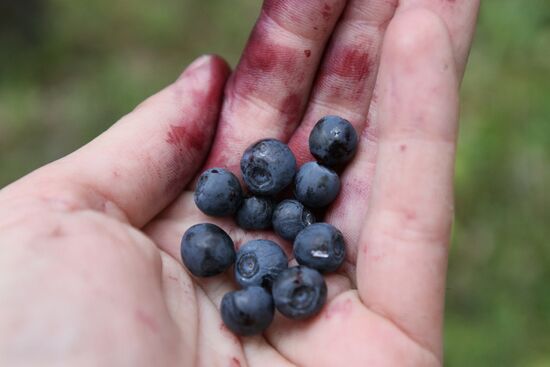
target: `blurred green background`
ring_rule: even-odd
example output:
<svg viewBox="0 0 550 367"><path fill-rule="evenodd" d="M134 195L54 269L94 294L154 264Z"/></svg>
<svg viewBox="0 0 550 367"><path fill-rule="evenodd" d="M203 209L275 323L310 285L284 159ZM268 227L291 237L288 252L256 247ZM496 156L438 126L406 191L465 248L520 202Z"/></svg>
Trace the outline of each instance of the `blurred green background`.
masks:
<svg viewBox="0 0 550 367"><path fill-rule="evenodd" d="M456 214L449 274L445 337L446 335L446 366L511 366L550 367L550 156L550 0L483 0L478 29L462 91L462 121L456 175ZM93 138L146 97L172 81L191 60L203 53L220 53L235 65L260 6L260 1L182 0L96 0L87 2L71 0L0 0L0 187L41 165L67 153Z"/></svg>

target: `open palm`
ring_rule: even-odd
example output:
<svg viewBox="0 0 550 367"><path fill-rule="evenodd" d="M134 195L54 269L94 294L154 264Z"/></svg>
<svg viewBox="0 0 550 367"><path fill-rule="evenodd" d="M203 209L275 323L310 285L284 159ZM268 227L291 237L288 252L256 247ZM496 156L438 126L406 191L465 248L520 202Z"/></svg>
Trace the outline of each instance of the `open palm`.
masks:
<svg viewBox="0 0 550 367"><path fill-rule="evenodd" d="M437 366L442 364L442 327L447 250L452 214L452 184L458 109L458 89L473 32L478 1L430 0L287 0L267 0L236 71L229 77L228 66L218 57L206 56L195 61L174 84L149 99L91 143L71 155L34 172L0 192L0 365L177 366ZM224 293L236 287L228 274L206 279L192 278L179 259L179 241L185 229L199 222L216 222L230 234L237 246L251 238L271 238L288 247L271 233L245 232L228 219L208 218L197 210L192 199L193 180L203 167L223 166L238 173L238 162L244 149L259 138L274 137L288 142L300 164L311 159L306 140L313 124L325 114L337 114L349 119L362 134L358 154L342 175L342 192L325 219L343 231L348 245L346 262L340 273L327 276L329 299L321 313L311 320L297 322L278 317L263 336L237 338L224 327L217 308Z"/></svg>

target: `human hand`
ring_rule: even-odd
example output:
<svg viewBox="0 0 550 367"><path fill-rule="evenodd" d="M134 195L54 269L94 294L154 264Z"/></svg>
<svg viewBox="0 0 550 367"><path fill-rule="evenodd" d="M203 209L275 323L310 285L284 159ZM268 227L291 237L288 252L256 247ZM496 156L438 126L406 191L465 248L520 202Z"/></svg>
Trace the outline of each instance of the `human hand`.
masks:
<svg viewBox="0 0 550 367"><path fill-rule="evenodd" d="M442 325L448 238L452 217L452 183L457 125L458 89L473 31L478 2L447 0L400 0L381 0L277 1L267 1L239 65L221 96L229 68L217 57L202 57L190 66L175 83L149 99L91 143L71 155L34 172L0 192L0 365L40 365L279 366L437 366L442 364ZM313 124L325 114L338 114L350 120L362 134L358 153L342 176L342 192L325 219L342 230L348 242L347 259L340 273L327 276L329 300L320 315L305 322L290 322L278 316L264 336L237 338L224 328L217 308L224 293L235 287L228 275L196 280L185 271L179 258L179 241L185 229L198 222L213 221L227 230L238 245L252 238L274 236L268 233L247 233L234 226L232 221L207 218L194 207L191 183L206 158L206 166L226 166L238 173L239 156L250 143L266 136L288 141L300 164L310 159L306 139Z"/></svg>

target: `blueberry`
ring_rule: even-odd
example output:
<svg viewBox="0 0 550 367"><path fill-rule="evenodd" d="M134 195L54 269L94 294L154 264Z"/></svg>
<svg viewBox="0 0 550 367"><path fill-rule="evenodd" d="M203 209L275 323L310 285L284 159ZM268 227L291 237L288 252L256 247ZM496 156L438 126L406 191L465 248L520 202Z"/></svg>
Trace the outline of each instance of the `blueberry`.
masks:
<svg viewBox="0 0 550 367"><path fill-rule="evenodd" d="M322 272L331 272L336 270L343 262L345 255L345 242L342 233L332 225L325 223L315 223L301 231L297 236L295 240L293 249L295 258L299 264L307 266Z"/></svg>
<svg viewBox="0 0 550 367"><path fill-rule="evenodd" d="M273 208L274 210L274 202L269 198L254 196L248 198L244 199L243 204L237 212L236 217L237 224L244 229L267 229L271 227Z"/></svg>
<svg viewBox="0 0 550 367"><path fill-rule="evenodd" d="M326 301L327 293L327 289L326 284L321 274L317 271L304 266L297 266L289 268L280 274L274 284L272 293L276 308L284 315L293 319L304 319L316 315L321 309Z"/></svg>
<svg viewBox="0 0 550 367"><path fill-rule="evenodd" d="M281 248L275 242L268 240L251 240L240 247L237 256L235 266L235 277L238 283L243 287L254 286L262 286L270 289L274 280L275 280L281 271L287 269L288 265L288 258Z"/></svg>
<svg viewBox="0 0 550 367"><path fill-rule="evenodd" d="M239 182L236 176L228 170L221 168L213 168L207 170L201 174L194 195L194 199L195 203L200 210L206 214L212 216L226 216L233 215L241 205L243 197L243 193Z"/></svg>
<svg viewBox="0 0 550 367"><path fill-rule="evenodd" d="M225 294L222 299L221 304L221 313L222 319L225 324L233 333L244 336L248 336L262 333L271 324L274 314L274 306L271 294L262 287L253 286L242 290L233 291Z"/></svg>
<svg viewBox="0 0 550 367"><path fill-rule="evenodd" d="M298 172L295 179L295 186L294 193L296 198L305 205L314 208L318 208L326 206L333 202L340 190L340 180L336 172L315 162L308 162L303 165Z"/></svg>
<svg viewBox="0 0 550 367"><path fill-rule="evenodd" d="M194 276L205 277L216 275L222 273L234 263L235 259L235 253L233 241L225 231L216 225L209 223L202 223L190 227L184 234L181 243L181 255L183 262Z"/></svg>
<svg viewBox="0 0 550 367"><path fill-rule="evenodd" d="M286 144L274 139L266 139L256 142L247 148L241 160L240 165L244 181L251 192L261 195L274 195L281 191L291 183L296 171L296 160L293 154Z"/></svg>
<svg viewBox="0 0 550 367"><path fill-rule="evenodd" d="M309 145L311 154L320 162L325 165L331 166L340 165L347 162L354 156L358 142L358 138L357 133L352 124L348 121L338 116L329 115L324 117L318 121L312 130L309 137Z"/></svg>
<svg viewBox="0 0 550 367"><path fill-rule="evenodd" d="M315 218L312 213L299 202L297 200L287 199L279 203L274 210L272 220L274 230L278 235L287 240L292 241L300 231L310 224L315 222Z"/></svg>

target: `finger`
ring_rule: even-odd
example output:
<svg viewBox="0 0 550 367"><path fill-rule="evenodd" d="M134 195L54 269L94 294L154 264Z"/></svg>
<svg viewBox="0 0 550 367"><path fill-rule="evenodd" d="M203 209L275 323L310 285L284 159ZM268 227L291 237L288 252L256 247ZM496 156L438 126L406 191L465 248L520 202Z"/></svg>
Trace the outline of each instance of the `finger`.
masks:
<svg viewBox="0 0 550 367"><path fill-rule="evenodd" d="M30 194L46 201L56 203L69 210L88 208L104 211L127 220L137 226L142 226L174 199L196 172L209 149L218 116L223 88L230 69L219 57L203 56L190 65L176 82L147 100L92 142L70 155L33 173L8 189L21 195Z"/></svg>
<svg viewBox="0 0 550 367"><path fill-rule="evenodd" d="M441 19L431 11L413 10L396 15L389 27L384 44L379 77L380 94L378 155L370 205L360 243L357 268L358 289L363 302L367 307L391 320L421 346L441 357L441 333L446 269L453 201L452 192L453 167L457 129L458 99L458 82L454 67L453 50L447 28Z"/></svg>
<svg viewBox="0 0 550 367"><path fill-rule="evenodd" d="M375 86L373 95L370 101L366 125L361 136L356 157L342 174L342 191L337 200L332 206L326 218L345 233L348 246L346 257L348 261L355 262L357 258L357 245L365 216L368 210L369 199L376 162L378 134L378 102L376 94L379 88ZM455 59L456 73L461 78L466 63L469 47L475 26L476 16L479 4L479 0L465 1L443 0L401 0L396 12L400 13L412 9L431 9L442 17L450 32Z"/></svg>
<svg viewBox="0 0 550 367"><path fill-rule="evenodd" d="M297 158L299 164L313 159L309 151L308 138L313 125L323 116L331 114L339 115L347 119L361 132L365 126L367 113L375 83L379 61L379 51L387 23L393 15L397 4L397 0L390 1L384 0L365 1L361 0L350 0L336 28L321 64L303 121L291 139L290 146Z"/></svg>
<svg viewBox="0 0 550 367"><path fill-rule="evenodd" d="M414 9L424 9L431 10L442 18L448 27L454 52L457 71L458 75L463 75L475 28L479 6L479 0L458 1L454 0L401 0L399 5L398 12Z"/></svg>
<svg viewBox="0 0 550 367"><path fill-rule="evenodd" d="M346 0L329 0L322 2L314 0L266 0L239 64L228 85L219 128L207 166L223 166L237 171L240 157L248 145L261 138L270 137L287 140L301 119L302 111L327 40L345 4Z"/></svg>
<svg viewBox="0 0 550 367"><path fill-rule="evenodd" d="M338 24L319 71L308 108L302 123L290 140L290 146L297 158L299 164L313 159L310 153L308 139L313 125L323 116L330 114L337 114L349 120L359 132L369 128L367 115L371 104L378 69L380 49L387 24L394 14L398 1L374 0L376 1L352 0L348 4ZM357 158L342 175L342 191L325 219L342 230L349 245L345 258L351 263L356 264L356 246L367 205L358 205L358 200L366 199L367 187L359 181L372 177L376 152L373 142L363 138L357 156L363 157L359 163ZM349 179L348 170L360 171L360 179ZM351 273L350 280L355 278ZM371 133L363 135L370 137Z"/></svg>
<svg viewBox="0 0 550 367"><path fill-rule="evenodd" d="M358 149L357 157L342 175L342 191L328 213L326 220L341 229L345 235L348 246L345 258L354 265L357 257L356 246L367 205L358 204L358 200L366 200L369 187L361 181L372 178L376 153L374 141L371 141L372 120L368 118L369 108L373 102L373 92L378 70L380 49L387 24L394 14L398 1L378 0L374 1L352 0L348 5L338 25L320 70L304 120L291 139L290 145L300 164L313 159L309 151L308 137L313 125L324 115L337 114L349 120L360 133L366 129ZM354 178L348 171L358 172L359 178ZM347 274L354 280L353 274Z"/></svg>

